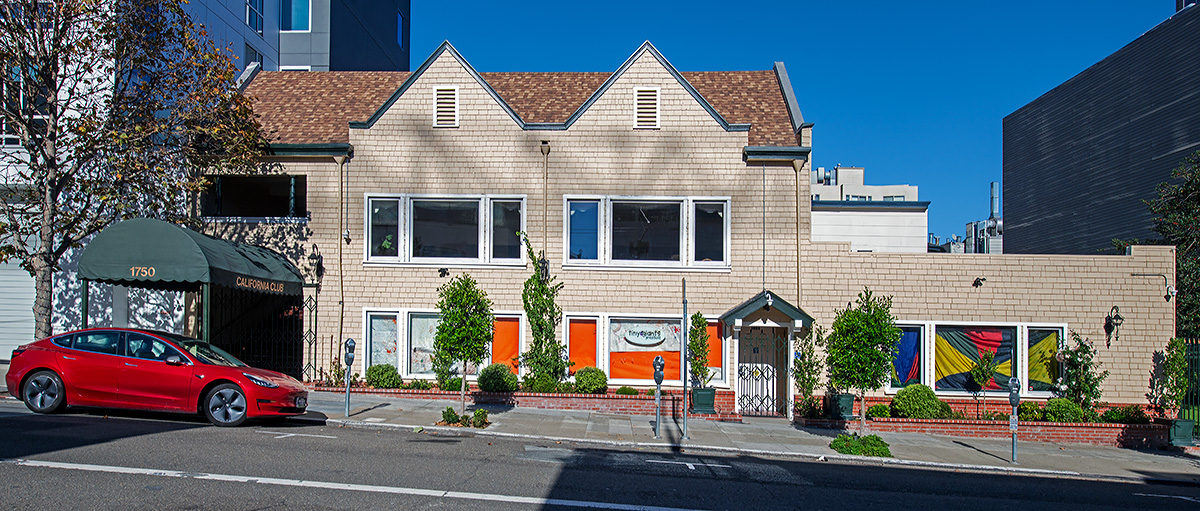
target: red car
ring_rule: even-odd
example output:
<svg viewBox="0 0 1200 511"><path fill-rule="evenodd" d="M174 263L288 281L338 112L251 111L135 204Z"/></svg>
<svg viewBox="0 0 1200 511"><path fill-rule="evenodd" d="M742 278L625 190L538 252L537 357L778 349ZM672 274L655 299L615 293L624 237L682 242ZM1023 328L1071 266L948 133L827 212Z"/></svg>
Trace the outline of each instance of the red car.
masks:
<svg viewBox="0 0 1200 511"><path fill-rule="evenodd" d="M307 392L300 382L282 373L250 367L228 353L206 342L174 334L146 330L99 328L65 333L21 346L13 351L6 379L8 391L35 413L52 413L66 406L78 406L200 413L217 426L237 426L249 418L279 417L303 414L307 405Z"/></svg>

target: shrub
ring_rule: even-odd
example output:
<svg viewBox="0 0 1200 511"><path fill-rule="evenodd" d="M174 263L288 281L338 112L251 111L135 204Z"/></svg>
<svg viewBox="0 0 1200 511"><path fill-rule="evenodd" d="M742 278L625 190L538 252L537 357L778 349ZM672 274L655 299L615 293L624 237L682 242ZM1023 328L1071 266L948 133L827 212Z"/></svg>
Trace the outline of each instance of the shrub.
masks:
<svg viewBox="0 0 1200 511"><path fill-rule="evenodd" d="M1008 421L1011 415L1007 413L985 410L981 415L982 420L1001 421Z"/></svg>
<svg viewBox="0 0 1200 511"><path fill-rule="evenodd" d="M844 434L840 434L830 443L830 447L839 453L864 456L892 457L889 446L886 442L876 435L869 435L864 437L860 437L856 434L848 435Z"/></svg>
<svg viewBox="0 0 1200 511"><path fill-rule="evenodd" d="M638 395L639 392L635 389L631 387L627 386L622 386L615 391L615 394L622 395Z"/></svg>
<svg viewBox="0 0 1200 511"><path fill-rule="evenodd" d="M1018 409L1018 419L1022 421L1040 421L1045 420L1044 411L1039 403L1031 401L1024 401L1019 404Z"/></svg>
<svg viewBox="0 0 1200 511"><path fill-rule="evenodd" d="M822 418L823 410L821 397L811 396L801 397L799 401L795 404L795 410L796 414L802 417L811 419Z"/></svg>
<svg viewBox="0 0 1200 511"><path fill-rule="evenodd" d="M401 388L412 390L430 390L433 388L433 384L427 380L413 380L409 383L404 385Z"/></svg>
<svg viewBox="0 0 1200 511"><path fill-rule="evenodd" d="M688 360L693 387L707 387L713 376L708 365L708 359L710 351L710 336L707 331L708 323L702 313L696 312L691 317L690 328L688 332L687 350Z"/></svg>
<svg viewBox="0 0 1200 511"><path fill-rule="evenodd" d="M1101 385L1108 376L1110 372L1098 370L1102 364L1095 359L1096 351L1091 340L1082 339L1076 332L1070 332L1075 346L1063 348L1062 352L1064 359L1060 385L1059 396L1071 400L1085 410L1093 409L1094 403L1102 397Z"/></svg>
<svg viewBox="0 0 1200 511"><path fill-rule="evenodd" d="M487 410L483 409L476 409L473 413L471 420L471 425L477 428L481 428L485 427L488 423L488 414Z"/></svg>
<svg viewBox="0 0 1200 511"><path fill-rule="evenodd" d="M1105 411L1101 416L1101 421L1107 423L1136 424L1146 424L1151 421L1141 406L1131 404L1126 406L1111 408Z"/></svg>
<svg viewBox="0 0 1200 511"><path fill-rule="evenodd" d="M442 413L442 419L444 423L448 425L455 424L459 423L460 417L456 411L451 407L447 407Z"/></svg>
<svg viewBox="0 0 1200 511"><path fill-rule="evenodd" d="M453 377L445 381L440 388L441 390L448 391L461 391L464 383L462 377Z"/></svg>
<svg viewBox="0 0 1200 511"><path fill-rule="evenodd" d="M557 391L559 386L559 380L552 374L543 373L535 376L532 375L526 378L523 386L526 391L540 393L552 393Z"/></svg>
<svg viewBox="0 0 1200 511"><path fill-rule="evenodd" d="M511 372L509 365L501 363L495 363L486 367L480 372L478 380L479 389L484 392L515 392L518 388L518 379L516 375Z"/></svg>
<svg viewBox="0 0 1200 511"><path fill-rule="evenodd" d="M890 407L885 404L877 404L868 408L867 412L867 416L871 418L886 418L890 417Z"/></svg>
<svg viewBox="0 0 1200 511"><path fill-rule="evenodd" d="M607 392L607 377L603 371L595 367L585 367L575 372L575 386L579 393L594 394L602 394Z"/></svg>
<svg viewBox="0 0 1200 511"><path fill-rule="evenodd" d="M403 381L395 367L389 364L380 364L369 367L365 377L367 385L376 388L387 389L402 387Z"/></svg>
<svg viewBox="0 0 1200 511"><path fill-rule="evenodd" d="M1084 422L1087 420L1083 409L1075 402L1065 398L1055 398L1048 401L1044 409L1045 420L1053 422L1063 422L1067 423Z"/></svg>
<svg viewBox="0 0 1200 511"><path fill-rule="evenodd" d="M901 389L896 395L892 402L892 409L895 417L919 419L938 419L950 417L953 413L948 404L938 399L931 388L922 384L914 384Z"/></svg>

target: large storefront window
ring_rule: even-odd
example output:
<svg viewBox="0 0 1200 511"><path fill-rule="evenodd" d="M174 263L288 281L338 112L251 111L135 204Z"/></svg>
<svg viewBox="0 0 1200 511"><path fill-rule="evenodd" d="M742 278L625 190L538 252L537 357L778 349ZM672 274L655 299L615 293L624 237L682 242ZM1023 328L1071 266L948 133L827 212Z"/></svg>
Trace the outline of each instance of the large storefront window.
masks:
<svg viewBox="0 0 1200 511"><path fill-rule="evenodd" d="M615 379L653 380L653 361L656 356L662 356L666 364L664 371L664 380L680 380L681 323L679 319L632 319L614 318L609 321L608 341L609 353L609 377Z"/></svg>
<svg viewBox="0 0 1200 511"><path fill-rule="evenodd" d="M1013 373L1013 351L1015 347L1017 327L959 326L948 326L938 325L935 329L935 390L972 391L977 390L969 372L974 368L982 353L989 352L995 354L995 360L999 364L993 379L984 386L986 390L1007 390L1008 380Z"/></svg>
<svg viewBox="0 0 1200 511"><path fill-rule="evenodd" d="M1061 373L1061 367L1056 357L1059 350L1059 343L1062 338L1062 330L1055 328L1029 328L1028 333L1028 380L1026 390L1047 392L1056 390L1057 381Z"/></svg>
<svg viewBox="0 0 1200 511"><path fill-rule="evenodd" d="M388 314L369 314L368 319L370 356L366 364L373 365L389 364L398 368L398 333L396 313Z"/></svg>
<svg viewBox="0 0 1200 511"><path fill-rule="evenodd" d="M900 326L901 336L897 343L896 357L893 362L893 370L890 384L892 388L900 388L921 383L922 375L923 328L918 326Z"/></svg>
<svg viewBox="0 0 1200 511"><path fill-rule="evenodd" d="M409 318L408 353L409 365L408 370L409 374L433 375L433 365L434 343L439 318L438 314L412 313Z"/></svg>

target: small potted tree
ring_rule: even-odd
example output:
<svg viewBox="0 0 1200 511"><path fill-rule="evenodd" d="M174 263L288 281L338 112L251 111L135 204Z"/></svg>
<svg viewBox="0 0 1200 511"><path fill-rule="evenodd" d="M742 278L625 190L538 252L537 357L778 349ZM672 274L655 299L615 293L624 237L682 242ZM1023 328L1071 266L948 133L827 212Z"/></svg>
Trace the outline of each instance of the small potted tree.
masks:
<svg viewBox="0 0 1200 511"><path fill-rule="evenodd" d="M858 295L855 307L838 310L830 333L826 340L827 346L827 365L829 369L831 386L840 390L857 390L860 403L864 405L865 392L879 389L890 377L897 343L901 334L890 311L892 303L891 297L875 297L867 287ZM860 428L865 429L865 413L861 413Z"/></svg>
<svg viewBox="0 0 1200 511"><path fill-rule="evenodd" d="M1182 413L1183 402L1190 385L1187 358L1187 344L1182 338L1175 338L1170 340L1162 356L1162 369L1156 384L1158 397L1156 405L1166 417L1156 418L1155 422L1170 425L1169 442L1174 446L1193 445L1192 438L1194 426L1193 420L1183 418Z"/></svg>
<svg viewBox="0 0 1200 511"><path fill-rule="evenodd" d="M701 313L697 312L691 316L687 343L692 386L691 393L691 401L692 411L696 413L715 414L715 388L708 386L713 376L708 365L708 359L710 351L709 341L710 337L707 331L707 321Z"/></svg>

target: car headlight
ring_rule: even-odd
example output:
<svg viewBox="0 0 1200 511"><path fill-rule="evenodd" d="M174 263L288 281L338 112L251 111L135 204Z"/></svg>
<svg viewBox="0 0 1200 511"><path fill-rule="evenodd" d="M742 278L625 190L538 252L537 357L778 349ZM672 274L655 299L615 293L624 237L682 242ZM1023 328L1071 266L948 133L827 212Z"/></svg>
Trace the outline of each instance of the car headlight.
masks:
<svg viewBox="0 0 1200 511"><path fill-rule="evenodd" d="M242 374L247 377L248 380L257 385L268 388L276 388L279 386L276 384L256 376L246 373Z"/></svg>

